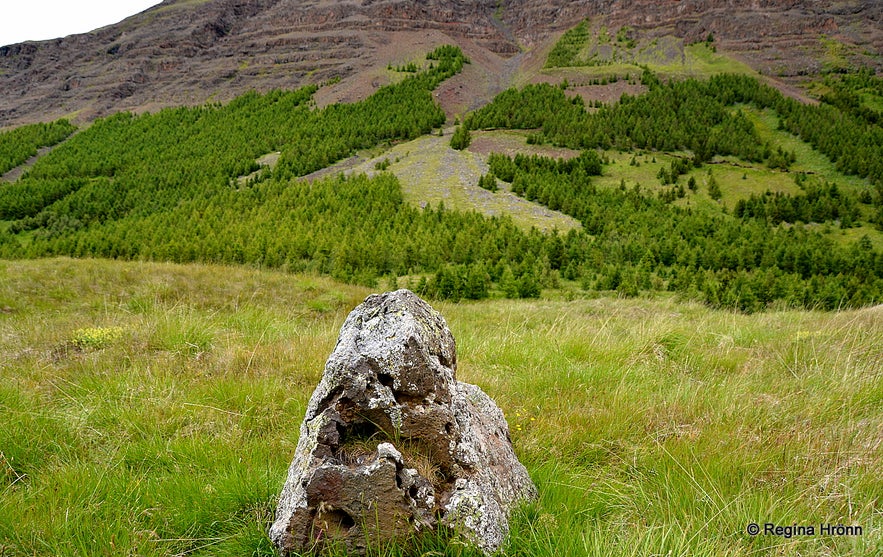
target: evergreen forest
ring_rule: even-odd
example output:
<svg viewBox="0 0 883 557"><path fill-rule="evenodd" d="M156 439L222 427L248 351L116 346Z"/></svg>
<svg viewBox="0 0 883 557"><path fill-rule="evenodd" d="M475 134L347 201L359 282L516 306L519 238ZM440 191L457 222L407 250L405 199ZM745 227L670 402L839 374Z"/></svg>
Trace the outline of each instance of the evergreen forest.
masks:
<svg viewBox="0 0 883 557"><path fill-rule="evenodd" d="M877 112L857 108L845 85L818 106L805 105L750 77L735 75L664 81L647 69L640 79L648 92L591 108L563 86L535 85L504 91L490 104L465 117L450 145L457 149L469 148L471 131L491 129L528 130L527 141L579 150L577 158L491 154L480 186L496 193L499 181L515 195L576 218L583 228L562 233L520 229L507 217L452 210L441 204L419 208L404 201L400 181L391 173L303 178L361 150L410 140L445 126L445 114L432 97L436 87L470 62L457 47L443 46L428 54L423 68L409 66L399 82L382 87L362 102L315 107L316 86L264 94L250 93L228 103L167 109L151 114L118 113L77 132L67 120L25 127L0 134L0 171L19 166L41 147L58 144L14 182L0 185L0 257L11 259L57 256L238 264L324 274L350 283L371 285L404 277L417 292L436 298L535 297L566 282L588 291L614 291L626 297L649 291L670 291L717 306L751 312L776 305L828 309L878 304L883 298L883 254L867 237L840 243L822 232L818 225L846 229L867 224L883 229L883 132ZM867 180L861 193L794 172L801 194L768 193L741 198L733 210L681 204L677 201L697 194L696 173L707 172L707 187L713 200L722 196L711 169L717 157L730 157L787 173L796 155L761 138L746 109L773 110L782 128L831 160L840 172ZM608 151L679 154L658 177L667 190L658 193L639 187L597 187L597 177L606 173ZM272 168L260 166L258 158L277 151L280 161Z"/></svg>
<svg viewBox="0 0 883 557"><path fill-rule="evenodd" d="M3 174L24 163L30 158L38 155L38 149L55 145L69 136L76 128L68 121L63 119L58 121L23 126L0 133L0 174Z"/></svg>

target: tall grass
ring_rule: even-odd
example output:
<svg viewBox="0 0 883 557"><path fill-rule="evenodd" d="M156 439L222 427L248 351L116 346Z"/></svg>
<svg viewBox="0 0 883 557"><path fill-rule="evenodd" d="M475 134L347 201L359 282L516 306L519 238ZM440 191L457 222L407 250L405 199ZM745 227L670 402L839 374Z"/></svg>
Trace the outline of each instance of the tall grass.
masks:
<svg viewBox="0 0 883 557"><path fill-rule="evenodd" d="M506 555L877 555L883 548L883 308L838 313L775 312L745 316L666 298L610 300L488 301L470 304L434 304L446 318L458 342L459 378L482 386L506 412L517 452L540 489L540 500L515 512ZM370 292L324 279L236 268L57 259L0 264L0 555L273 555L265 533L297 439L299 422L345 315ZM861 525L862 536L749 536L745 529L751 522L790 525ZM377 555L476 555L460 538L443 536L402 547L379 548ZM75 342L86 331L100 342Z"/></svg>

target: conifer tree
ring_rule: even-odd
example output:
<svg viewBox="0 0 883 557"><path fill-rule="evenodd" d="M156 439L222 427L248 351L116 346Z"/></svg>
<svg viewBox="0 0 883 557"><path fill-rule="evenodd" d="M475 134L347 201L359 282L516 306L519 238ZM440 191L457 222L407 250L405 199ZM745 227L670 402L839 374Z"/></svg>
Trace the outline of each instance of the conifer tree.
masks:
<svg viewBox="0 0 883 557"><path fill-rule="evenodd" d="M500 279L499 285L505 296L510 299L519 297L519 293L518 284L511 268L506 264Z"/></svg>
<svg viewBox="0 0 883 557"><path fill-rule="evenodd" d="M461 125L456 127L450 142L451 147L456 150L462 150L468 147L471 142L471 138L469 130L466 126Z"/></svg>
<svg viewBox="0 0 883 557"><path fill-rule="evenodd" d="M712 199L716 201L720 200L722 196L722 192L718 183L715 178L713 174L709 173L708 184L708 191L709 195Z"/></svg>
<svg viewBox="0 0 883 557"><path fill-rule="evenodd" d="M538 298L541 293L541 287L533 268L530 268L525 270L516 282L517 293L520 298Z"/></svg>

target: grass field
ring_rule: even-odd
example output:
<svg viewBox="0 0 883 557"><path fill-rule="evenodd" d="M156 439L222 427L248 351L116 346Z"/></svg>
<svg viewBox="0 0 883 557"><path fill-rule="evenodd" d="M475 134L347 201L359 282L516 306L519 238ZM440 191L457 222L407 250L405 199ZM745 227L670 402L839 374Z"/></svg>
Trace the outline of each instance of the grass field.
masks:
<svg viewBox="0 0 883 557"><path fill-rule="evenodd" d="M665 297L620 300L613 298L433 304L447 319L458 343L459 378L480 385L498 402L509 420L515 449L540 489L540 501L516 511L506 555L879 555L883 542L883 307L838 313L772 312L749 316L719 311ZM319 278L237 268L57 259L0 263L0 551L0 555L272 555L265 531L297 440L298 424L346 314L371 291ZM745 534L751 522L815 527L816 535ZM862 527L861 536L818 535L820 523ZM451 542L424 551L423 555L466 555L467 547Z"/></svg>

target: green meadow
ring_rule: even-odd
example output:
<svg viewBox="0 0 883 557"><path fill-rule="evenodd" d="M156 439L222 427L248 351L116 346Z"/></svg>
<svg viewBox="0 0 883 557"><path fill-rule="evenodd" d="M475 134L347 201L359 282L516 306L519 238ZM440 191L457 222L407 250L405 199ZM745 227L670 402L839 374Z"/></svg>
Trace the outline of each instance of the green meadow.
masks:
<svg viewBox="0 0 883 557"><path fill-rule="evenodd" d="M838 312L772 311L750 315L718 310L670 296L629 298L509 300L433 304L446 319L458 343L459 379L480 385L506 413L515 449L539 488L540 499L515 511L506 556L596 555L878 555L883 549L883 413L883 307ZM295 445L306 404L347 313L373 290L318 277L236 267L60 259L0 263L0 556L115 555L273 555L265 533ZM378 555L474 555L463 539L446 538L377 550ZM816 535L747 534L750 524L813 527ZM862 528L860 535L820 535L822 523Z"/></svg>

